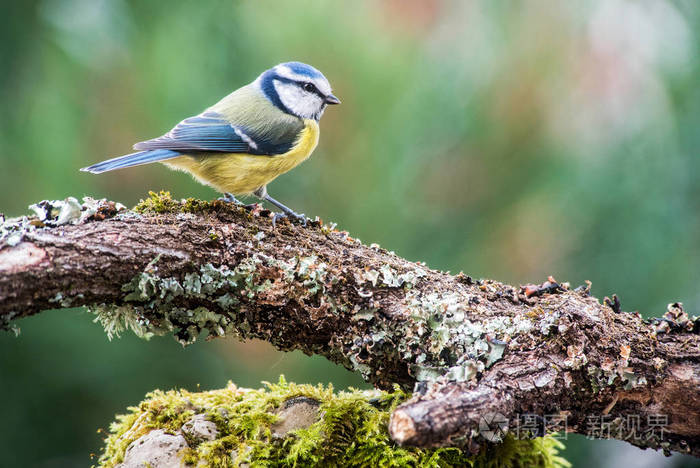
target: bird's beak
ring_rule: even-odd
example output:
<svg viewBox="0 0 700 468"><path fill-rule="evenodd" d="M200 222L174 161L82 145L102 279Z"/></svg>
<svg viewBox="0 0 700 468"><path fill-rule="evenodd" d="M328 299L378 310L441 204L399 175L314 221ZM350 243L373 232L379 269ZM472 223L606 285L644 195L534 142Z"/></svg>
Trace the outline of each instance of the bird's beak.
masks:
<svg viewBox="0 0 700 468"><path fill-rule="evenodd" d="M337 97L332 94L330 94L325 97L325 103L333 105L340 104L341 102Z"/></svg>

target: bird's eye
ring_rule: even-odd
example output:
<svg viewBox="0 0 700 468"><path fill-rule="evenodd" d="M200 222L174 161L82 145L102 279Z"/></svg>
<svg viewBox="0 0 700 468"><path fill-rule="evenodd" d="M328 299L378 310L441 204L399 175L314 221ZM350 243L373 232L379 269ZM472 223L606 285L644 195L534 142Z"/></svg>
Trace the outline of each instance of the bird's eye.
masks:
<svg viewBox="0 0 700 468"><path fill-rule="evenodd" d="M309 82L303 84L303 89L308 92L315 92L316 88L315 85Z"/></svg>

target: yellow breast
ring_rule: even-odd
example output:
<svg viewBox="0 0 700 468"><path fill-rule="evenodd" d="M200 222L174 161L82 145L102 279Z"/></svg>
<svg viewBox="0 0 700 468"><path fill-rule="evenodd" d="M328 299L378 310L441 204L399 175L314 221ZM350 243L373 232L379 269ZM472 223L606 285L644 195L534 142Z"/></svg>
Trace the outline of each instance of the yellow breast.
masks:
<svg viewBox="0 0 700 468"><path fill-rule="evenodd" d="M190 173L200 182L210 186L222 193L231 193L235 195L244 195L249 194L272 181L278 176L290 170L308 158L317 146L319 138L319 127L317 121L310 119L304 119L305 126L291 150L284 154L272 156L244 154L238 153L209 153L193 156L186 155L163 162L168 167Z"/></svg>

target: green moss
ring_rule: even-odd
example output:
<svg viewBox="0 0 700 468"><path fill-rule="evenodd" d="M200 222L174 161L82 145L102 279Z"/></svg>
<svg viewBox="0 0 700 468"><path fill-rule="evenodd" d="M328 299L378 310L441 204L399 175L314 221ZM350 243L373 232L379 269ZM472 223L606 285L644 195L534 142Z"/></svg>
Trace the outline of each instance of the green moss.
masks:
<svg viewBox="0 0 700 468"><path fill-rule="evenodd" d="M197 213L209 210L213 207L213 203L192 198L188 198L181 201L172 199L170 192L166 191L154 192L149 190L149 197L141 200L132 210L142 214L167 213Z"/></svg>
<svg viewBox="0 0 700 468"><path fill-rule="evenodd" d="M277 384L266 384L266 388L255 390L240 389L231 383L224 389L194 393L183 390L166 392L154 391L138 406L129 408L129 413L121 416L112 424L100 462L100 466L113 467L122 462L127 446L153 429L162 429L176 434L194 414L205 414L207 419L215 423L219 433L215 440L197 443L189 439L190 447L181 454L186 463L199 466L226 467L247 463L253 466L354 466L389 467L393 466L440 467L456 466L489 467L564 467L570 465L557 455L563 445L550 436L532 440L517 440L509 436L500 445L491 445L476 456L470 456L456 448L421 449L396 446L388 436L387 426L391 411L410 396L398 389L392 392L362 391L334 392L332 387L301 385L286 382L282 377ZM309 427L290 432L283 438L273 437L271 428L278 419L276 413L285 401L301 396L318 401L320 419Z"/></svg>

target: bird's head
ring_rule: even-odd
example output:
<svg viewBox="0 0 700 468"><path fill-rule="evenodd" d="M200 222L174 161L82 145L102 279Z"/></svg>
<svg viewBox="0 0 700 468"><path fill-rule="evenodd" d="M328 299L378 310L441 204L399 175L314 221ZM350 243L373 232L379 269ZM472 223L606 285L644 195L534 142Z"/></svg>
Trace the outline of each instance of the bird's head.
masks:
<svg viewBox="0 0 700 468"><path fill-rule="evenodd" d="M318 121L321 117L327 105L339 104L340 100L332 94L330 84L323 74L312 66L299 62L287 62L278 65L262 73L256 82L266 97L277 107L282 111L304 119L314 119Z"/></svg>

